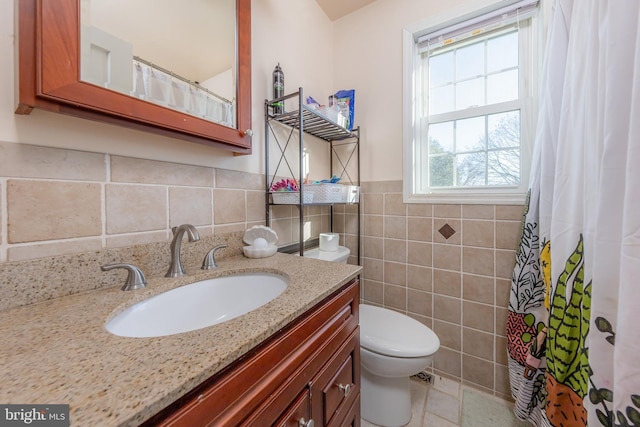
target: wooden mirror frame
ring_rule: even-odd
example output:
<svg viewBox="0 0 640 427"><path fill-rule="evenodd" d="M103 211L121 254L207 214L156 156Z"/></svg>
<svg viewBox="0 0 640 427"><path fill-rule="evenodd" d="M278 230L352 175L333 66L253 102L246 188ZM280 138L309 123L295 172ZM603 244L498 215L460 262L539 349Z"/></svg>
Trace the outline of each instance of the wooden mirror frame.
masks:
<svg viewBox="0 0 640 427"><path fill-rule="evenodd" d="M237 130L228 127L120 93L80 80L80 0L19 0L18 5L19 103L15 114L29 114L34 108L38 108L157 133L172 137L226 149L238 154L251 154L251 0L236 0L237 10Z"/></svg>

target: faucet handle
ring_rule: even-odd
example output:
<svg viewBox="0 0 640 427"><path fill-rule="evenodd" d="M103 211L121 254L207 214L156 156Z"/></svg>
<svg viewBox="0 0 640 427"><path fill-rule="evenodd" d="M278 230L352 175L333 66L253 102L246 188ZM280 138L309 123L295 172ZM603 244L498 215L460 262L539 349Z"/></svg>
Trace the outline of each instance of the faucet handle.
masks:
<svg viewBox="0 0 640 427"><path fill-rule="evenodd" d="M122 268L128 270L128 275L124 285L121 289L122 291L130 290L134 290L146 287L147 282L143 272L137 267L131 264L121 263L114 263L101 266L102 271L106 271L117 268Z"/></svg>
<svg viewBox="0 0 640 427"><path fill-rule="evenodd" d="M203 261L201 269L206 270L213 269L217 268L217 264L215 260L215 253L216 251L227 247L229 245L225 244L224 244L213 247L208 253L207 253Z"/></svg>

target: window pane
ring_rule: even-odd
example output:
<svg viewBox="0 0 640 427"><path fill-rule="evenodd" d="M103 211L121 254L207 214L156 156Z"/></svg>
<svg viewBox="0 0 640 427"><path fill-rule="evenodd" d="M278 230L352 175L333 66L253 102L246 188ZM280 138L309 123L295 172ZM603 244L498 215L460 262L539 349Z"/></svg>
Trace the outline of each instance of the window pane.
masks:
<svg viewBox="0 0 640 427"><path fill-rule="evenodd" d="M481 76L485 74L484 57L484 42L480 42L456 50L456 80L463 80L468 78Z"/></svg>
<svg viewBox="0 0 640 427"><path fill-rule="evenodd" d="M487 100L488 104L510 101L518 99L518 69L487 76Z"/></svg>
<svg viewBox="0 0 640 427"><path fill-rule="evenodd" d="M429 59L429 87L434 87L454 82L454 51L450 51L445 53L433 56Z"/></svg>
<svg viewBox="0 0 640 427"><path fill-rule="evenodd" d="M429 100L429 114L438 114L446 112L453 111L454 107L454 86L455 85L451 84L431 90Z"/></svg>
<svg viewBox="0 0 640 427"><path fill-rule="evenodd" d="M484 82L484 77L479 78L457 83L456 88L456 111L458 111L469 107L485 105L484 101L485 97Z"/></svg>
<svg viewBox="0 0 640 427"><path fill-rule="evenodd" d="M488 185L518 185L520 182L520 149L508 149L506 150L492 151L488 153Z"/></svg>
<svg viewBox="0 0 640 427"><path fill-rule="evenodd" d="M487 71L489 73L506 69L518 66L518 33L517 30L507 34L492 38L487 41Z"/></svg>
<svg viewBox="0 0 640 427"><path fill-rule="evenodd" d="M476 153L464 154L456 156L456 169L457 173L456 178L456 186L478 186L485 185L486 163L486 153L483 152Z"/></svg>
<svg viewBox="0 0 640 427"><path fill-rule="evenodd" d="M429 125L428 131L429 147L429 152L431 155L444 153L453 151L453 122L444 122L441 123Z"/></svg>
<svg viewBox="0 0 640 427"><path fill-rule="evenodd" d="M484 116L456 121L456 152L476 151L485 149L485 116Z"/></svg>
<svg viewBox="0 0 640 427"><path fill-rule="evenodd" d="M488 148L499 148L520 147L520 110L503 113L490 115L488 117Z"/></svg>
<svg viewBox="0 0 640 427"><path fill-rule="evenodd" d="M430 186L433 187L453 186L453 154L445 154L432 157L430 157L429 164Z"/></svg>

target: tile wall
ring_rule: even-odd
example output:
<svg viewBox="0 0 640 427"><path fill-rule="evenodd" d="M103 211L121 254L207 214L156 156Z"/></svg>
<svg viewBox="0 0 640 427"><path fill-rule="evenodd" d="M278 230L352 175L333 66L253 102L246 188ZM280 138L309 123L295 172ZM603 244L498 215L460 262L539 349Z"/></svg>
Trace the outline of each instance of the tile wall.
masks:
<svg viewBox="0 0 640 427"><path fill-rule="evenodd" d="M257 174L69 150L0 142L0 262L18 261L171 240L171 226L187 223L195 224L203 236L242 231L253 225L264 224L264 176ZM453 378L503 397L509 397L505 329L511 275L523 206L481 205L420 205L403 203L401 181L363 183L361 190L361 255L364 268L362 294L364 302L381 305L406 313L433 328L442 341L432 368L436 373ZM340 233L340 244L351 248L350 263L358 263L358 211L355 205L335 206L333 230ZM298 209L290 206L275 206L271 212L272 226L278 233L281 245L297 241L299 234ZM303 232L306 240L331 229L329 207L308 207Z"/></svg>
<svg viewBox="0 0 640 427"><path fill-rule="evenodd" d="M363 231L363 276L362 297L365 302L384 306L410 315L433 329L441 340L441 347L434 359L433 372L458 380L504 398L510 398L506 352L505 334L511 275L515 261L515 253L523 210L522 206L488 205L440 205L406 204L402 202L402 182L365 182L362 187Z"/></svg>

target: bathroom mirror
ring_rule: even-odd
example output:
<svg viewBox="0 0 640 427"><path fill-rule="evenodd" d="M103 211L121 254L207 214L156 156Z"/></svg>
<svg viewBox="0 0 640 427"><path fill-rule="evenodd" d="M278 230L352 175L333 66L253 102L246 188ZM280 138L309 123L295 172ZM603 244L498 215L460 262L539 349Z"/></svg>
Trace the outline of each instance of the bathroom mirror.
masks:
<svg viewBox="0 0 640 427"><path fill-rule="evenodd" d="M19 29L20 101L16 114L29 114L34 107L137 128L227 149L239 154L251 153L250 0L189 0L181 2L146 0L20 0L19 5ZM172 5L178 9L169 11Z"/></svg>

